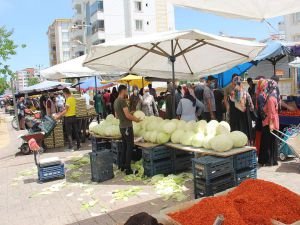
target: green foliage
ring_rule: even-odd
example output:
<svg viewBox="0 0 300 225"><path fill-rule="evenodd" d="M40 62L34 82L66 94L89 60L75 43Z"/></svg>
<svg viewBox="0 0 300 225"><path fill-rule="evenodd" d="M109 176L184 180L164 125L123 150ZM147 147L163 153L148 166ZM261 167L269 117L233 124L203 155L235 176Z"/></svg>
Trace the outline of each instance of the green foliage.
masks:
<svg viewBox="0 0 300 225"><path fill-rule="evenodd" d="M16 49L18 48L18 44L17 46L12 39L13 31L14 30L9 31L3 26L1 27L0 28L0 74L12 76L13 74L12 70L9 67L9 65L3 64L8 60L9 60L11 56L16 55ZM22 43L21 47L24 48L27 46L23 44Z"/></svg>
<svg viewBox="0 0 300 225"><path fill-rule="evenodd" d="M9 86L6 80L6 77L0 77L0 95L4 94L4 93L7 88L9 88Z"/></svg>
<svg viewBox="0 0 300 225"><path fill-rule="evenodd" d="M31 86L39 83L40 81L38 77L30 77L28 80L28 86Z"/></svg>

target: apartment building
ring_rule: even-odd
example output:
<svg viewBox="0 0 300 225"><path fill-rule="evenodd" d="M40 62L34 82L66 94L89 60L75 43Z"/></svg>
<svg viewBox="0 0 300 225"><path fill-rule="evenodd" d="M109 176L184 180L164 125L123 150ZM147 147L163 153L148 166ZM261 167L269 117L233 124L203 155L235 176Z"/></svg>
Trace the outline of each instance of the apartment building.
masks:
<svg viewBox="0 0 300 225"><path fill-rule="evenodd" d="M106 41L146 34L171 30L175 30L174 7L165 0L73 0L72 2L74 13L72 20L71 37L72 47L72 52L71 54L73 58L85 54L88 48L92 45L96 45Z"/></svg>
<svg viewBox="0 0 300 225"><path fill-rule="evenodd" d="M28 87L28 82L29 78L31 78L39 75L39 71L37 69L33 68L25 68L25 69L17 71L16 73L17 77L16 84L16 88L18 91L22 91L25 87Z"/></svg>
<svg viewBox="0 0 300 225"><path fill-rule="evenodd" d="M286 41L295 42L300 42L300 12L297 13L284 16L284 21L279 23L279 30L284 33Z"/></svg>
<svg viewBox="0 0 300 225"><path fill-rule="evenodd" d="M47 32L48 38L49 50L49 54L50 66L52 66L66 61L70 59L71 59L71 51L70 32L72 24L72 20L70 19L56 19L49 27Z"/></svg>

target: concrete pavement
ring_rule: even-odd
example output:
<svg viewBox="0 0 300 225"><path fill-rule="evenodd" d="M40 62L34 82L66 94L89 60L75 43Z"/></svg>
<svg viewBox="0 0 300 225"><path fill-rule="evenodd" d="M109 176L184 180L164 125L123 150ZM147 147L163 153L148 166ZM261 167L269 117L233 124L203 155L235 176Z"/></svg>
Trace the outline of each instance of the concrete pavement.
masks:
<svg viewBox="0 0 300 225"><path fill-rule="evenodd" d="M153 214L159 214L160 210L178 203L172 200L165 201L156 193L154 187L140 182L131 182L127 183L122 179L124 175L119 174L112 180L99 184L90 182L90 169L88 164L83 164L74 170L79 171L79 174L73 173L71 169L67 173L67 178L63 180L58 180L40 184L36 182L37 176L34 162L33 155L25 156L18 154L18 148L22 142L16 137L25 131L13 131L9 123L5 123L0 120L0 206L0 225L61 225L65 224L76 225L91 225L98 224L105 225L122 224L133 214L144 211ZM278 167L263 167L258 170L258 177L267 180L280 184L300 194L300 163L296 160L292 160L280 164ZM63 149L57 150L50 150L41 156L44 157L58 156L64 160L67 165L71 165L75 157L85 157L86 154L91 151L91 144L86 144L80 152L64 152ZM112 193L117 190L121 190L130 188L135 186L141 187L141 191L135 196L129 198L128 201L120 200L114 200ZM193 192L192 183L191 181L186 184L189 190L187 190L188 200L193 199ZM6 115L0 114L0 118Z"/></svg>

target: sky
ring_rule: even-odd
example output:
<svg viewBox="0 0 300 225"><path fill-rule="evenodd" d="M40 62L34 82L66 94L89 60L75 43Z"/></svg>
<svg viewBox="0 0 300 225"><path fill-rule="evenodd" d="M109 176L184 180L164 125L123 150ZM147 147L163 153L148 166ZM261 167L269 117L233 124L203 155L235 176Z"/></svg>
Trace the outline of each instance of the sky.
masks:
<svg viewBox="0 0 300 225"><path fill-rule="evenodd" d="M14 29L13 38L17 45L26 44L26 49L17 49L17 55L11 57L8 63L10 67L14 71L29 67L36 67L40 65L44 68L49 67L48 39L46 33L49 25L57 18L71 18L73 14L72 7L72 0L0 0L0 26L4 26L8 29ZM198 29L209 33L218 34L222 32L226 35L233 36L248 37L252 37L258 40L262 40L268 37L274 30L265 23L256 22L247 20L231 19L226 18L185 8L175 8L175 13L176 29L180 30L189 29ZM268 20L277 30L277 24L282 18Z"/></svg>

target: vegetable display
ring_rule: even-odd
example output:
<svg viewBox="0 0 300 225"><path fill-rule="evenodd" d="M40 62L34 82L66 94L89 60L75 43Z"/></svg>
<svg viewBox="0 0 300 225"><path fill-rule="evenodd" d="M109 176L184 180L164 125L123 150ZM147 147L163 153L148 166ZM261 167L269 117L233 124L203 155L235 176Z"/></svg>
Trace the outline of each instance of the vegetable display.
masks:
<svg viewBox="0 0 300 225"><path fill-rule="evenodd" d="M300 220L300 196L281 186L267 181L250 179L245 181L231 192L224 196L205 198L189 208L184 210L168 214L173 219L182 225L202 225L213 224L218 215L224 215L224 220L223 225L272 225L272 220L275 220L285 224L291 224Z"/></svg>
<svg viewBox="0 0 300 225"><path fill-rule="evenodd" d="M133 122L134 135L137 137L142 137L147 142L159 144L164 144L170 142L170 141L175 144L181 144L185 146L190 146L198 148L202 147L208 149L220 152L228 151L234 148L242 147L246 145L248 141L247 137L244 133L237 131L230 132L231 130L230 126L226 121L219 122L215 120L211 120L208 124L205 120L202 120L197 122L193 121L187 122L175 119L169 120L163 120L162 118L153 116L146 117L142 111L137 111L133 114L142 121L137 123ZM112 115L108 115L106 119L99 124L91 123L89 128L94 133L104 137L120 137L121 135L119 129L119 120Z"/></svg>

